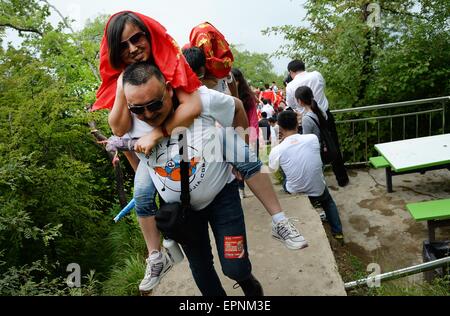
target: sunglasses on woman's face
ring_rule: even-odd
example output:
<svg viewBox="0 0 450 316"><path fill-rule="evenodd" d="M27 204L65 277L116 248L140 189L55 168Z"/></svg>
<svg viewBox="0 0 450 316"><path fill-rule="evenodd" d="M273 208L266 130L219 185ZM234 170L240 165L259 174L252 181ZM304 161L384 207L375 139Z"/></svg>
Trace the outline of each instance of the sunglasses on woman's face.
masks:
<svg viewBox="0 0 450 316"><path fill-rule="evenodd" d="M161 99L155 101L151 101L145 104L139 105L128 104L128 109L133 113L137 115L142 115L145 111L146 110L149 112L155 112L159 110L163 107L163 103L167 89L165 87L164 89L164 93Z"/></svg>
<svg viewBox="0 0 450 316"><path fill-rule="evenodd" d="M124 52L129 49L129 45L131 44L134 46L135 46L140 43L144 38L146 35L146 33L142 31L137 33L136 33L126 40L121 42L120 44L120 48L122 52Z"/></svg>

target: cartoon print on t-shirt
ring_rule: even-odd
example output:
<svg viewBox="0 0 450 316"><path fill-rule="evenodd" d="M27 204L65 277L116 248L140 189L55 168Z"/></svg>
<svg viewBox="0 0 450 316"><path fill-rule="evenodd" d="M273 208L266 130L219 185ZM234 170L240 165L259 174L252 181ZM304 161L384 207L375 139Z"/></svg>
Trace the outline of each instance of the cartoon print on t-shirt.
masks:
<svg viewBox="0 0 450 316"><path fill-rule="evenodd" d="M181 157L182 156L178 155L174 158L167 162L165 168L159 167L155 167L154 169L157 174L162 177L168 178L173 181L181 181L181 170L180 165ZM196 173L198 163L200 162L200 158L195 157L190 160L189 165L189 178Z"/></svg>
<svg viewBox="0 0 450 316"><path fill-rule="evenodd" d="M173 192L180 192L181 172L181 163L182 156L179 154L168 160L168 154L173 150L178 150L178 143L172 143L168 141L165 147L160 144L156 149L156 160L153 168L155 173L158 177L157 178L163 186L162 190L164 191L167 189ZM188 146L189 148L190 156L194 156L189 160L189 182L192 190L192 185L197 188L204 176L205 164L202 157L199 157L199 151L192 146Z"/></svg>

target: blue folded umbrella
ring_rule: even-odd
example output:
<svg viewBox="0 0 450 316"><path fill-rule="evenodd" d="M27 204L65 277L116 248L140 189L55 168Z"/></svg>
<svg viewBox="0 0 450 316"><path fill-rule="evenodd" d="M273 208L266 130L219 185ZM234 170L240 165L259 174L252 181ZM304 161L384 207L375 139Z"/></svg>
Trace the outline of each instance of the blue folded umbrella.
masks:
<svg viewBox="0 0 450 316"><path fill-rule="evenodd" d="M120 212L114 219L114 220L116 223L130 212L135 206L135 199L133 198L128 204L128 205L123 208Z"/></svg>

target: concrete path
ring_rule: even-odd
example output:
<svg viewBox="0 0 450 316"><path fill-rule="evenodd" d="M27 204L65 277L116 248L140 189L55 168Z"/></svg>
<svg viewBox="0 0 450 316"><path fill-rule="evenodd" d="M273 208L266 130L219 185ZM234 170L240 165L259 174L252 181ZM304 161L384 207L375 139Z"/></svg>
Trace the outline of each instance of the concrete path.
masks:
<svg viewBox="0 0 450 316"><path fill-rule="evenodd" d="M289 250L281 243L271 237L271 219L257 199L253 197L244 198L243 205L245 214L250 257L253 267L253 273L261 282L266 296L291 296L324 295L345 296L346 292L324 229L317 213L311 206L306 196L291 196L280 192L282 188L277 185L276 189L283 207L289 217L295 217L299 219L296 225L309 243L309 247L301 250ZM194 282L186 258L167 274L151 295L158 296L174 295L179 296L199 296L200 294ZM214 244L215 267L229 296L239 296L243 295L241 288L233 289L234 282L222 274Z"/></svg>
<svg viewBox="0 0 450 316"><path fill-rule="evenodd" d="M393 177L394 193L387 193L385 182L385 169L357 169L349 171L350 183L346 188L339 188L332 172L327 172L326 179L331 194L336 202L339 210L346 242L345 248L362 261L364 265L375 263L379 265L382 273L391 271L422 263L422 251L423 241L428 239L426 222L414 222L406 208L406 204L437 199L448 198L450 193L450 172L446 169L427 172L424 176L418 173L398 176ZM448 240L450 235L450 227L437 229L437 240ZM422 281L422 273L403 279L409 281Z"/></svg>

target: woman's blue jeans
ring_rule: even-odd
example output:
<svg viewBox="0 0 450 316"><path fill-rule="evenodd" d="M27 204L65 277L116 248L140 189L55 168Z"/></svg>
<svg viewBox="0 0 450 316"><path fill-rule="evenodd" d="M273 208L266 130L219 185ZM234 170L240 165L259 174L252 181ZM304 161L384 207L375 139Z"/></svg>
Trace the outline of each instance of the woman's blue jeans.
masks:
<svg viewBox="0 0 450 316"><path fill-rule="evenodd" d="M154 185L150 175L150 171L145 163L141 161L138 166L135 176L134 181L134 190L135 208L137 216L143 218L148 217L155 216L156 212L156 202L155 204L156 189Z"/></svg>

